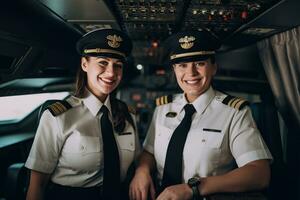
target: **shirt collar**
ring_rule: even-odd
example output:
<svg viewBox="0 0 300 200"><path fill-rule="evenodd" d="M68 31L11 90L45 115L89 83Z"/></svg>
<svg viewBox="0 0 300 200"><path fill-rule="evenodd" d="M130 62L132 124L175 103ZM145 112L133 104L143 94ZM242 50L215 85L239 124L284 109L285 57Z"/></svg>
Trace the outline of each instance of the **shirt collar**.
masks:
<svg viewBox="0 0 300 200"><path fill-rule="evenodd" d="M111 111L110 96L108 95L104 103L103 103L93 94L88 90L87 91L87 95L84 99L83 97L83 102L84 104L88 109L94 116L98 116L97 115L101 107L104 105L108 108L110 114L111 116Z"/></svg>
<svg viewBox="0 0 300 200"><path fill-rule="evenodd" d="M215 92L212 87L208 87L210 88L204 93L199 96L192 104L198 113L202 114L211 101L215 96ZM184 92L183 94L181 94L179 98L174 101L179 101L178 107L177 107L179 112L182 112L184 106L189 103L186 99Z"/></svg>
<svg viewBox="0 0 300 200"><path fill-rule="evenodd" d="M215 92L212 87L209 87L209 88L206 92L202 94L192 103L195 108L197 112L198 113L202 114L205 110L211 101L215 96Z"/></svg>
<svg viewBox="0 0 300 200"><path fill-rule="evenodd" d="M176 104L176 111L177 109L179 114L180 113L183 111L183 107L187 104L188 104L188 102L185 97L185 94L183 93L178 96L177 97L174 101L175 104L176 102L175 106Z"/></svg>

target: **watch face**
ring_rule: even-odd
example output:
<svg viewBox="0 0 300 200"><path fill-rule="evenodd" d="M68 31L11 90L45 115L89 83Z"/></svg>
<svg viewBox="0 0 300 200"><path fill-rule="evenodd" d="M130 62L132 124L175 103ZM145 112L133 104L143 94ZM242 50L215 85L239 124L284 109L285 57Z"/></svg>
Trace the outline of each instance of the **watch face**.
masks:
<svg viewBox="0 0 300 200"><path fill-rule="evenodd" d="M196 186L200 184L200 179L196 177L192 177L194 178L190 178L188 181L188 185L192 186Z"/></svg>

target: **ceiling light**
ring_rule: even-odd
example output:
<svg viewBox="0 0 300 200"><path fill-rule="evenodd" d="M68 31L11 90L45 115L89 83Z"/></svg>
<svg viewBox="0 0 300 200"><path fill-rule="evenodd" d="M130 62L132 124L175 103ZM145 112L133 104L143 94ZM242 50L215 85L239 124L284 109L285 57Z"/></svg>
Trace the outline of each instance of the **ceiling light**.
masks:
<svg viewBox="0 0 300 200"><path fill-rule="evenodd" d="M138 63L136 67L138 70L142 70L143 69L143 65L139 64Z"/></svg>
<svg viewBox="0 0 300 200"><path fill-rule="evenodd" d="M159 44L158 45L158 41L154 40L151 42L151 46L154 48L157 48Z"/></svg>

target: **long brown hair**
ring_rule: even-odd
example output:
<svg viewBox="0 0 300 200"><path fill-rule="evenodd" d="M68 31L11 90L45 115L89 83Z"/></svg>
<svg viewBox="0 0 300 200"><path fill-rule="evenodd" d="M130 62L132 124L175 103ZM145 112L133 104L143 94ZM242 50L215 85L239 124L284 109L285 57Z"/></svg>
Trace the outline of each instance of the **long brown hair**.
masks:
<svg viewBox="0 0 300 200"><path fill-rule="evenodd" d="M81 60L80 63L77 73L76 77L76 81L75 96L79 98L83 98L84 97L86 92L85 90L87 83L87 73L84 71L83 70L81 66ZM89 60L89 57L83 57L80 59L84 58L88 60Z"/></svg>

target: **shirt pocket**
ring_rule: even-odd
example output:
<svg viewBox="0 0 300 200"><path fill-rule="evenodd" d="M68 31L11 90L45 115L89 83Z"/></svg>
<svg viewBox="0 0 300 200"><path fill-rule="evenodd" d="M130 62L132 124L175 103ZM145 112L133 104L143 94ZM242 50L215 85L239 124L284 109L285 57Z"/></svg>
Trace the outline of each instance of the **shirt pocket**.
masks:
<svg viewBox="0 0 300 200"><path fill-rule="evenodd" d="M91 136L81 135L81 133L75 130L71 135L67 138L63 147L63 151L69 153L83 153L81 154L89 153L100 152L100 138L96 136Z"/></svg>
<svg viewBox="0 0 300 200"><path fill-rule="evenodd" d="M174 131L173 129L163 126L158 126L157 131L156 129L155 142L155 148L160 148L164 146L168 146L168 144L171 138L172 134Z"/></svg>
<svg viewBox="0 0 300 200"><path fill-rule="evenodd" d="M102 164L103 156L101 152L100 143L100 138L96 136L89 136L83 135L78 131L74 131L66 140L63 147L61 152L61 156L59 160L59 165L68 168L70 168L76 171L80 171L89 169L90 170L94 170L99 169Z"/></svg>
<svg viewBox="0 0 300 200"><path fill-rule="evenodd" d="M158 171L163 171L163 168L165 161L168 145L171 138L172 134L174 131L173 129L163 126L158 126L156 132L154 146L154 155L156 160Z"/></svg>
<svg viewBox="0 0 300 200"><path fill-rule="evenodd" d="M118 145L120 150L133 152L134 150L135 152L135 131L133 127L127 122L126 121L126 126L122 133L116 134L115 134Z"/></svg>
<svg viewBox="0 0 300 200"><path fill-rule="evenodd" d="M121 150L134 151L135 149L135 142L134 133L130 132L130 135L129 132L124 133L126 134L120 134L117 136L117 140L119 145L119 147Z"/></svg>
<svg viewBox="0 0 300 200"><path fill-rule="evenodd" d="M224 138L224 134L221 130L213 129L209 129L203 128L201 132L202 138L202 142L204 145L204 146L217 149L221 148L222 143Z"/></svg>
<svg viewBox="0 0 300 200"><path fill-rule="evenodd" d="M133 132L130 133L132 134L121 134L116 136L117 141L118 143L120 154L121 173L122 180L123 179L124 179L127 173L128 167L130 166L134 159L135 151L135 136Z"/></svg>

